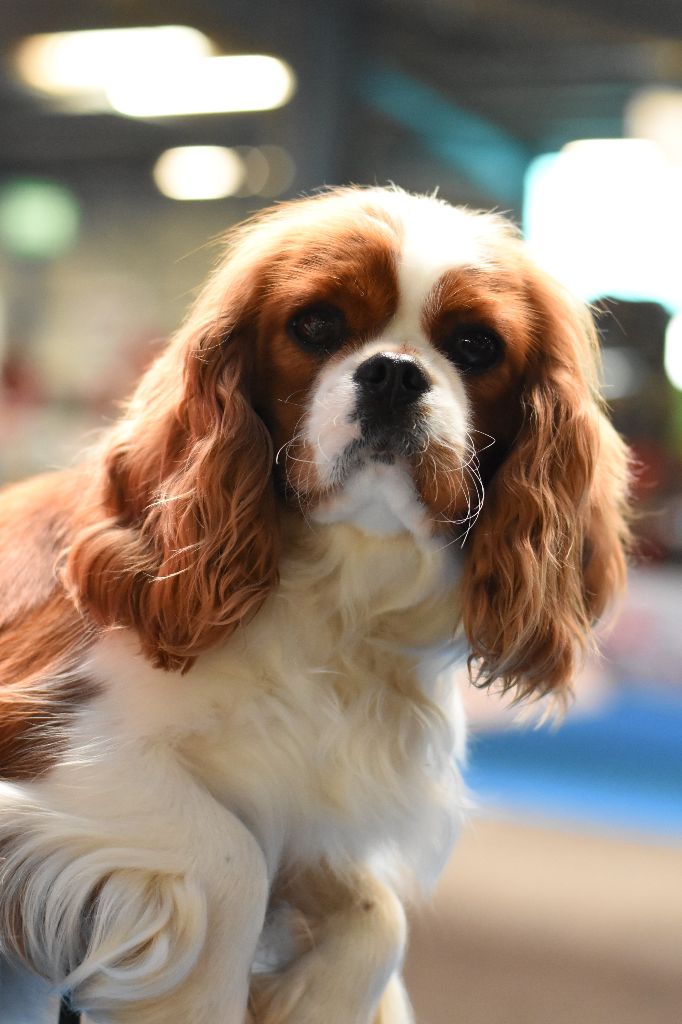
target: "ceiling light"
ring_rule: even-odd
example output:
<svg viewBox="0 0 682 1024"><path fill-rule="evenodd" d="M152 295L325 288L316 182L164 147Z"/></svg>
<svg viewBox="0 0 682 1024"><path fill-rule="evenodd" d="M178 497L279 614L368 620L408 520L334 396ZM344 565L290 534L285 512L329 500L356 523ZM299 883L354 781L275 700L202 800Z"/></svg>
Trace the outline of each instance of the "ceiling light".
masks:
<svg viewBox="0 0 682 1024"><path fill-rule="evenodd" d="M107 97L112 107L119 112L132 117L147 118L274 109L287 103L295 91L295 77L291 68L282 60L265 54L209 57L170 68L163 68L153 75L145 68L122 68L107 90Z"/></svg>
<svg viewBox="0 0 682 1024"><path fill-rule="evenodd" d="M682 89L669 89L647 88L636 93L629 102L624 115L625 125L629 135L655 142L672 162L682 166Z"/></svg>
<svg viewBox="0 0 682 1024"><path fill-rule="evenodd" d="M214 50L210 40L196 29L186 26L171 25L152 27L96 30L35 35L22 40L14 56L19 77L27 84L51 95L66 96L105 90L111 81L129 73L146 74L153 78L162 67L171 71L208 55Z"/></svg>
<svg viewBox="0 0 682 1024"><path fill-rule="evenodd" d="M561 150L562 154L578 156L581 160L586 160L613 163L624 159L650 162L653 158L660 161L660 155L656 146L648 140L636 138L609 138L603 139L591 139L575 140L565 144Z"/></svg>
<svg viewBox="0 0 682 1024"><path fill-rule="evenodd" d="M224 147L210 146L174 147L162 153L155 165L153 172L154 181L161 192L168 197L177 200L213 200L232 195L238 192L244 180L245 169L243 160L235 150Z"/></svg>
<svg viewBox="0 0 682 1024"><path fill-rule="evenodd" d="M682 233L682 194L678 174L655 143L641 139L576 140L558 153L541 156L532 162L527 173L523 228L538 262L584 299L592 300L607 294L624 299L658 301L671 311L682 310L682 281L679 270L679 250Z"/></svg>

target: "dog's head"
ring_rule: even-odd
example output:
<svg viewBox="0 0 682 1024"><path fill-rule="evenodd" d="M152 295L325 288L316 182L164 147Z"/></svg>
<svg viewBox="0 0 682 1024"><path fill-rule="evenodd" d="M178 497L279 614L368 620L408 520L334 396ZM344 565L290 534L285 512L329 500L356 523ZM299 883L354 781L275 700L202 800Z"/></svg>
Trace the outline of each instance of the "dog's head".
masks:
<svg viewBox="0 0 682 1024"><path fill-rule="evenodd" d="M532 263L512 226L503 218L454 208L437 199L381 189L343 189L269 209L232 233L224 258L176 338L143 379L122 421L107 441L104 487L106 514L82 530L71 550L67 573L71 585L100 622L133 624L149 657L162 667L185 668L196 654L254 614L277 581L278 521L283 505L320 521L346 520L372 533L409 530L463 543L462 620L481 679L540 693L566 686L574 667L574 653L623 579L627 464L624 447L604 416L598 393L596 341L590 315Z"/></svg>

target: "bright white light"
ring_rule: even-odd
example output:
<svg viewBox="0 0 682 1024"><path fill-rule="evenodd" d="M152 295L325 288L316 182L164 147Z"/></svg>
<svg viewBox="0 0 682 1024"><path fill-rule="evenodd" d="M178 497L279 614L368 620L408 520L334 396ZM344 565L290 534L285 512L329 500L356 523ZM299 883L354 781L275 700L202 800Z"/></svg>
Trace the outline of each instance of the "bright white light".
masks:
<svg viewBox="0 0 682 1024"><path fill-rule="evenodd" d="M245 174L244 162L237 152L229 148L213 146L176 147L168 150L159 157L153 171L154 180L160 191L168 197L177 200L212 200L235 194L241 187Z"/></svg>
<svg viewBox="0 0 682 1024"><path fill-rule="evenodd" d="M671 89L647 88L636 93L628 103L624 117L625 125L629 135L639 138L648 139L657 143L671 161L682 166L682 89Z"/></svg>
<svg viewBox="0 0 682 1024"><path fill-rule="evenodd" d="M679 173L653 142L638 139L586 140L569 144L560 152L535 159L527 175L524 217L527 238L539 263L587 301L607 294L626 299L658 301L673 311L682 308L682 275L679 268L680 239L682 235L682 181Z"/></svg>
<svg viewBox="0 0 682 1024"><path fill-rule="evenodd" d="M634 138L610 138L606 139L595 139L575 140L565 144L560 152L566 156L577 156L582 162L586 162L611 169L622 164L624 160L649 166L653 160L660 161L660 154L656 146L651 144L649 140Z"/></svg>
<svg viewBox="0 0 682 1024"><path fill-rule="evenodd" d="M160 69L159 73L152 75L143 68L121 69L118 78L107 90L107 97L112 107L119 112L132 117L159 117L274 109L283 105L291 98L295 89L295 79L292 69L284 62L274 57L262 55L236 55L211 57L170 68Z"/></svg>
<svg viewBox="0 0 682 1024"><path fill-rule="evenodd" d="M96 30L36 35L21 41L16 53L17 69L22 80L33 87L57 96L70 96L74 94L100 92L123 74L135 72L156 76L159 68L175 68L208 56L213 50L210 40L195 28L172 25L154 27Z"/></svg>
<svg viewBox="0 0 682 1024"><path fill-rule="evenodd" d="M668 323L665 337L664 366L667 377L674 387L682 391L682 313L677 313Z"/></svg>

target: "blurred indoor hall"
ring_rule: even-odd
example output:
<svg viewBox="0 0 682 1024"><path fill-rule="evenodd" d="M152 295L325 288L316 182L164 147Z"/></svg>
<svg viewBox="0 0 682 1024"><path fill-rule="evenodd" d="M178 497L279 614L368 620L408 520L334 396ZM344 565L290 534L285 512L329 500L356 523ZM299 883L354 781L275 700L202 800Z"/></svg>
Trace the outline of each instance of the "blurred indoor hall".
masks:
<svg viewBox="0 0 682 1024"><path fill-rule="evenodd" d="M628 594L603 641L602 655L589 661L578 680L576 701L561 726L535 728L497 698L480 694L462 677L473 725L467 780L478 805L429 908L414 915L407 975L420 1024L677 1024L682 1018L682 123L682 19L679 2L624 0L229 0L107 0L83 6L62 0L4 0L0 19L0 484L71 462L111 420L132 384L179 322L217 256L223 232L255 210L330 184L391 182L476 208L506 210L522 228L539 262L594 307L604 349L603 387L615 422L636 455L637 551Z"/></svg>

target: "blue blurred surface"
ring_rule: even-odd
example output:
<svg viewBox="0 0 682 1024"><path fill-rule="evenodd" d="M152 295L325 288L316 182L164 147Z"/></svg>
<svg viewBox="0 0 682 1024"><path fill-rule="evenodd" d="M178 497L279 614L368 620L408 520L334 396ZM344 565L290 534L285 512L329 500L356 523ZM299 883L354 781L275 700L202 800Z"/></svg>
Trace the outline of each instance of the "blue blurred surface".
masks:
<svg viewBox="0 0 682 1024"><path fill-rule="evenodd" d="M467 780L481 807L541 817L560 822L653 835L669 839L682 839L682 695L632 686L617 691L600 711L570 715L558 730L553 727L506 729L472 736Z"/></svg>

